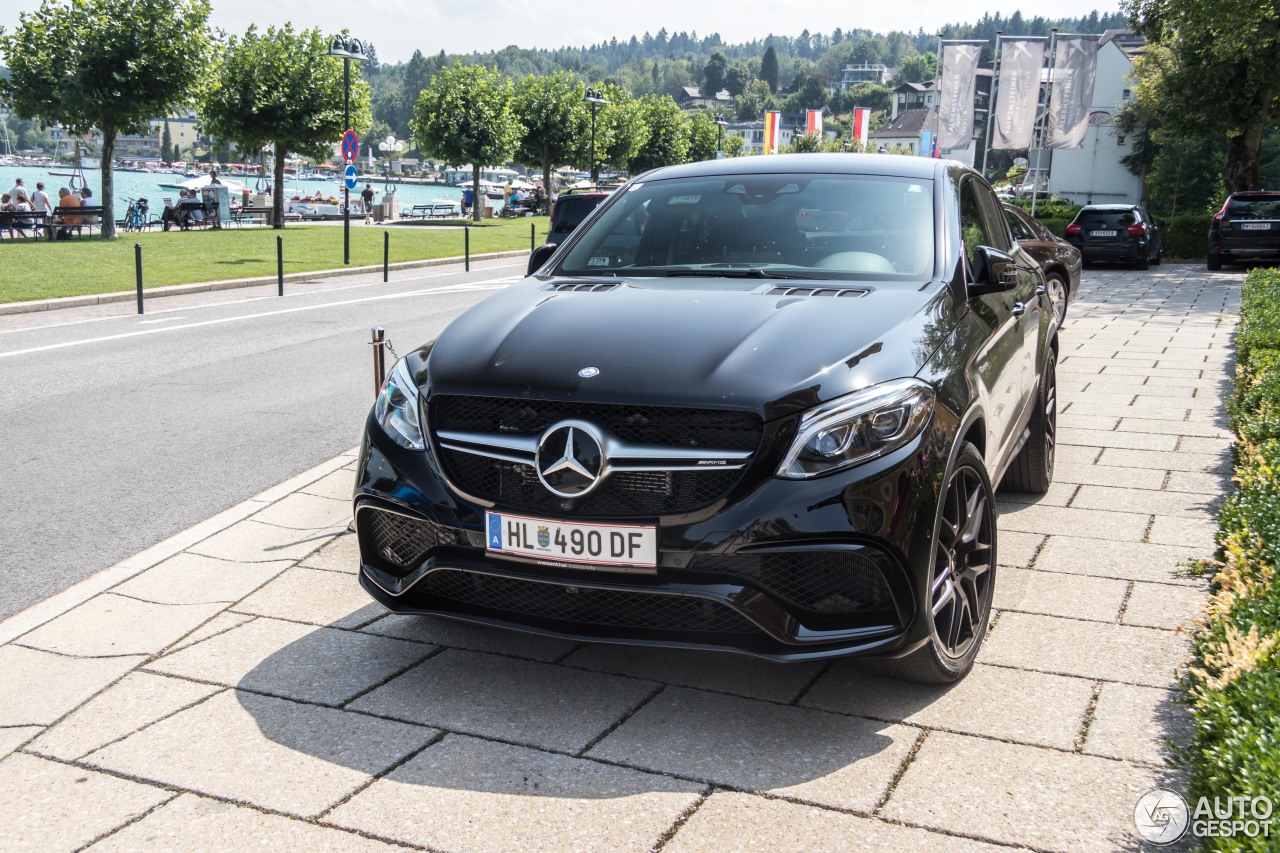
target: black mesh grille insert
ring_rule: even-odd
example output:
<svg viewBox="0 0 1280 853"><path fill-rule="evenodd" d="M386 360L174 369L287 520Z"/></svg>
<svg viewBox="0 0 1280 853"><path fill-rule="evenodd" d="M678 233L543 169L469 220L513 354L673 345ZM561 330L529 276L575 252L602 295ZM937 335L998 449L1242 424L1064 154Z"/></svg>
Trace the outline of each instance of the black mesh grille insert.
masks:
<svg viewBox="0 0 1280 853"><path fill-rule="evenodd" d="M857 551L800 551L796 552L698 556L691 562L690 571L735 578L791 605L812 613L827 615L848 615L891 608L891 596L883 573L878 565L879 555L869 550Z"/></svg>
<svg viewBox="0 0 1280 853"><path fill-rule="evenodd" d="M754 451L759 445L763 432L763 421L755 414L737 411L583 403L579 402L440 395L430 401L436 429L510 434L539 435L556 422L566 419L582 419L607 429L620 439L633 443L706 448L729 451Z"/></svg>
<svg viewBox="0 0 1280 853"><path fill-rule="evenodd" d="M717 602L698 598L638 591L575 587L454 570L442 570L430 573L417 588L436 597L500 613L559 620L581 624L624 628L723 633L757 633L755 626L731 608Z"/></svg>
<svg viewBox="0 0 1280 853"><path fill-rule="evenodd" d="M364 507L359 511L358 524L364 542L368 548L391 567L405 569L416 567L425 559L430 550L442 545L467 546L469 541L463 531L438 525L428 520L410 517L374 508Z"/></svg>
<svg viewBox="0 0 1280 853"><path fill-rule="evenodd" d="M436 430L538 436L560 419L583 419L600 426L630 443L736 451L754 451L760 444L764 428L759 416L742 412L443 395L432 400L431 410ZM740 478L741 471L620 472L612 474L575 509L578 514L589 516L646 516L684 513L703 508L724 496ZM504 507L536 512L561 512L561 500L544 488L531 465L505 462L458 451L441 450L440 457L447 473L461 490Z"/></svg>

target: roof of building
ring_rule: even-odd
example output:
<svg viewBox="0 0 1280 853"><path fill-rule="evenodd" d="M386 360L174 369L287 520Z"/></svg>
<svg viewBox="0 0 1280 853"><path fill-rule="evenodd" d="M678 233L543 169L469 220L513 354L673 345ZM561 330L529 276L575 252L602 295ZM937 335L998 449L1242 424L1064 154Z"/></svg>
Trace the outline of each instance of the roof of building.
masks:
<svg viewBox="0 0 1280 853"><path fill-rule="evenodd" d="M879 138L916 137L924 128L927 121L932 114L932 109L910 109L902 112L892 121L868 135L872 138Z"/></svg>

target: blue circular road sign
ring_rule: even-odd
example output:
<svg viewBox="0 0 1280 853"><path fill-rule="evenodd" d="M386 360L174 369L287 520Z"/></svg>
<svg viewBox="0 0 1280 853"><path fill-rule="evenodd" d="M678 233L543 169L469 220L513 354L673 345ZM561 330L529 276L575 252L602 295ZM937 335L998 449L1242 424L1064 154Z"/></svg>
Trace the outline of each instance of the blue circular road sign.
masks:
<svg viewBox="0 0 1280 853"><path fill-rule="evenodd" d="M349 129L343 135L341 148L344 159L349 162L353 161L357 158L359 151L359 146L358 137L355 131Z"/></svg>
<svg viewBox="0 0 1280 853"><path fill-rule="evenodd" d="M348 164L344 170L344 182L347 189L355 189L358 182L358 170L354 164Z"/></svg>

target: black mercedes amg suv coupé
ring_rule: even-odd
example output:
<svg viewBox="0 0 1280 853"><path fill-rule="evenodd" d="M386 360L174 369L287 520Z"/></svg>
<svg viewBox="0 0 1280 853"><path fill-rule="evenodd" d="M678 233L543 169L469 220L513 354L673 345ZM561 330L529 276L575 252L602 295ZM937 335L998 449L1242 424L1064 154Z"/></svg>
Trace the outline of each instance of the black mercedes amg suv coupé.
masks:
<svg viewBox="0 0 1280 853"><path fill-rule="evenodd" d="M657 169L634 178L604 203L559 247L539 247L531 258L532 276L466 311L437 338L395 364L367 421L354 496L363 588L393 612L442 616L583 640L739 651L785 662L861 654L874 669L914 680L952 682L971 668L989 620L998 557L993 485L1042 493L1053 478L1057 331L1038 265L1017 246L991 189L976 172L956 162L888 155L814 154L740 158Z"/></svg>

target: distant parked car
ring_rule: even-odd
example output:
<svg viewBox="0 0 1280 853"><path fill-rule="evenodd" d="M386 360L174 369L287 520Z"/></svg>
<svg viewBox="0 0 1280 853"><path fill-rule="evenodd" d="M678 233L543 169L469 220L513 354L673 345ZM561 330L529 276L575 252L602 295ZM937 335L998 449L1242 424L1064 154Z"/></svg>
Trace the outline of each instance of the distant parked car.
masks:
<svg viewBox="0 0 1280 853"><path fill-rule="evenodd" d="M1022 248L1037 261L1045 275L1046 287L1057 324L1061 325L1068 306L1078 289L1083 264L1080 250L1055 235L1042 224L1020 208L1010 204L1002 204L1014 238Z"/></svg>
<svg viewBox="0 0 1280 853"><path fill-rule="evenodd" d="M1161 263L1163 250L1161 229L1142 204L1113 204L1109 205L1090 205L1082 208L1066 230L1067 240L1081 251L1084 263L1099 261L1130 263L1142 270Z"/></svg>
<svg viewBox="0 0 1280 853"><path fill-rule="evenodd" d="M1259 190L1235 193L1229 196L1223 207L1212 219L1208 239L1207 265L1209 270L1220 270L1223 264L1251 258L1271 258L1280 255L1280 191Z"/></svg>
<svg viewBox="0 0 1280 853"><path fill-rule="evenodd" d="M590 187L588 188L570 189L560 193L551 208L550 223L546 243L554 245L559 244L605 199L609 197L611 189Z"/></svg>

